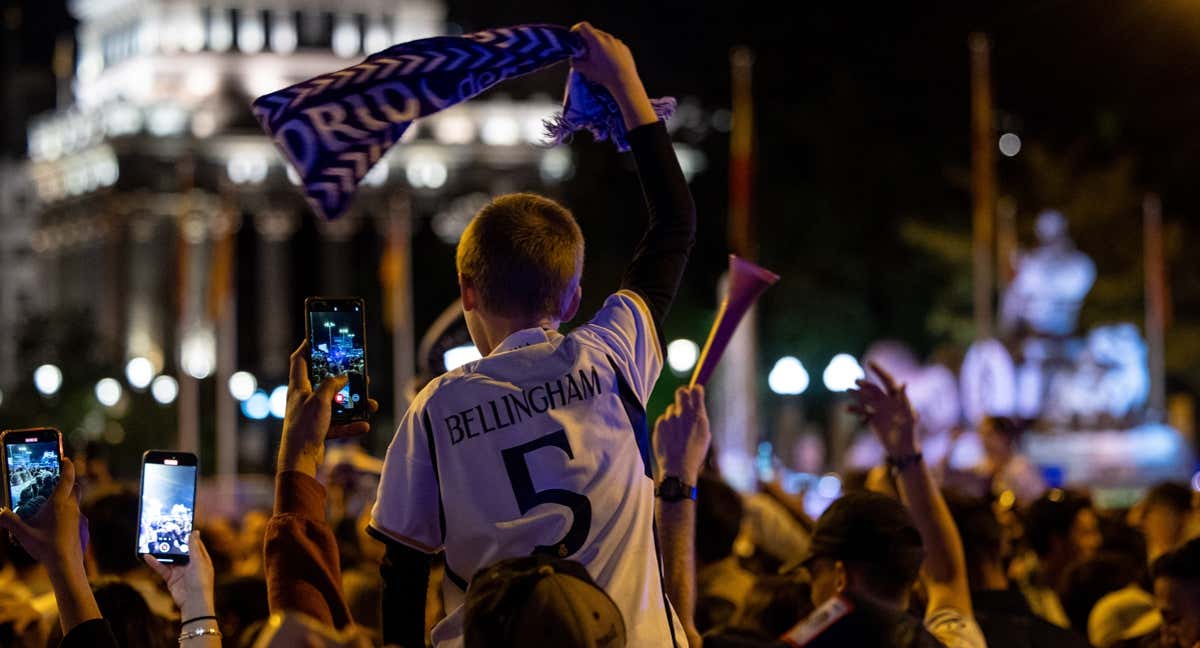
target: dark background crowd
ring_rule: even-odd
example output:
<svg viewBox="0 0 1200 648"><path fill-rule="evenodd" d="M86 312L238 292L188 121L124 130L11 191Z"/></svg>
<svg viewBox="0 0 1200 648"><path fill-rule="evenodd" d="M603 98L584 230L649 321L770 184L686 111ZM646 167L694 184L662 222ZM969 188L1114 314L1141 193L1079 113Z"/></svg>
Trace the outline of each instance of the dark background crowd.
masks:
<svg viewBox="0 0 1200 648"><path fill-rule="evenodd" d="M1098 509L1083 491L1048 489L1029 502L1016 501L1009 492L973 498L945 488L943 497L959 536L973 613L990 647L1193 647L1200 618L1200 518L1190 486L1166 481L1149 489L1131 509ZM768 646L813 611L814 566L795 566L798 559L842 551L874 573L862 591L901 589L912 619L925 616L929 593L906 564L903 530L913 524L900 507L889 509L878 500L895 501L903 487L893 473L876 480L865 473L848 477L843 497L817 522L805 515L801 497L786 493L776 484L761 484L757 493L737 493L711 467L711 457L699 480L695 529L695 627L709 646ZM103 454L76 454L81 509L87 524L86 572L99 609L120 646L143 648L174 645L181 612L166 583L134 554L138 501L134 485L110 480ZM343 444L319 475L328 492L324 520L336 545L336 573L357 640L380 646L382 621L380 575L383 547L364 532L377 478L375 466ZM200 514L195 523L215 577L211 583L214 615L220 620L221 646L253 646L262 636L272 609L268 604L269 555L264 563L264 539L273 511L252 508L233 518ZM61 639L52 573L6 534L0 541L0 645L52 647ZM435 566L426 605L427 629L441 618L439 569ZM865 515L870 528L854 527L854 515ZM891 639L879 645L924 645ZM863 534L860 543L837 534Z"/></svg>

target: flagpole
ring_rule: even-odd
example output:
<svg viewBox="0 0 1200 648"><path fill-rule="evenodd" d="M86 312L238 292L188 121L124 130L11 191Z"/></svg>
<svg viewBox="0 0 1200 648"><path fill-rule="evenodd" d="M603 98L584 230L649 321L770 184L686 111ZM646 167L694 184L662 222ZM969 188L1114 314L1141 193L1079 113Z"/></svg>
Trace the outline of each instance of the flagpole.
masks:
<svg viewBox="0 0 1200 648"><path fill-rule="evenodd" d="M235 476L238 471L238 406L228 387L230 378L237 369L237 364L236 233L239 224L231 206L226 204L216 216L218 220L214 233L215 239L211 272L210 307L217 327L216 416L216 473L221 476Z"/></svg>
<svg viewBox="0 0 1200 648"><path fill-rule="evenodd" d="M1148 417L1155 422L1164 420L1166 409L1165 384L1165 333L1167 304L1163 244L1161 201L1157 194L1148 193L1143 200L1143 207L1145 298L1145 332L1147 340L1150 387L1148 407Z"/></svg>
<svg viewBox="0 0 1200 648"><path fill-rule="evenodd" d="M973 203L973 292L975 339L991 338L994 324L992 297L993 278L992 249L994 234L994 217L996 205L996 186L994 156L995 141L993 127L990 69L990 45L988 37L981 33L972 33L969 38L971 70L972 189Z"/></svg>
<svg viewBox="0 0 1200 648"><path fill-rule="evenodd" d="M757 306L746 311L712 379L712 396L709 401L712 412L714 441L722 474L735 488L745 491L756 487L755 454L761 434L759 412L758 383ZM752 83L754 56L749 47L735 47L730 54L733 117L730 141L728 244L734 254L753 261L757 255L752 208L754 127ZM719 283L717 301L723 301L729 283L727 275Z"/></svg>
<svg viewBox="0 0 1200 648"><path fill-rule="evenodd" d="M411 197L405 190L396 195L391 202L388 220L387 250L381 272L384 289L387 293L384 301L392 340L393 386L393 420L398 423L408 409L410 398L409 392L415 366L414 335L412 307L411 245L412 223L412 210Z"/></svg>
<svg viewBox="0 0 1200 648"><path fill-rule="evenodd" d="M178 381L179 385L177 419L177 446L180 450L197 453L199 449L199 381L190 375L185 368L183 345L192 332L192 326L198 318L194 268L199 259L199 248L202 243L196 242L197 233L189 231L188 219L196 217L191 212L190 205L194 183L194 163L190 156L184 156L177 164L180 189L176 219L179 251L177 268L178 294L179 304L176 343L176 352L179 366Z"/></svg>

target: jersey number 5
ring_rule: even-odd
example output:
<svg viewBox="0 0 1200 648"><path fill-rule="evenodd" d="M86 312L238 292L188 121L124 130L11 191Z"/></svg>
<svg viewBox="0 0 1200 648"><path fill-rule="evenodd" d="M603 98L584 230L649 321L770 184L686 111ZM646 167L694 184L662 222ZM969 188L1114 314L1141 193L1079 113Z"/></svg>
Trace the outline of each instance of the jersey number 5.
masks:
<svg viewBox="0 0 1200 648"><path fill-rule="evenodd" d="M502 450L502 456L521 515L541 504L557 504L569 508L573 515L573 522L564 537L553 545L538 545L533 553L547 554L561 558L567 557L578 551L587 539L591 523L591 504L587 497L576 492L560 489L549 489L535 492L526 457L529 453L544 447L551 446L561 449L571 460L575 458L564 430L560 430L518 446Z"/></svg>

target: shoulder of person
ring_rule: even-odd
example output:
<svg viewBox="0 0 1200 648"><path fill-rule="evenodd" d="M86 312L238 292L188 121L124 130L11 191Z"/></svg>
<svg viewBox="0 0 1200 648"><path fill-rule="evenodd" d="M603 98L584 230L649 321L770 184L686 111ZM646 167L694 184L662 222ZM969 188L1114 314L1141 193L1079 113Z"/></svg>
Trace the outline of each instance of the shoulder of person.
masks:
<svg viewBox="0 0 1200 648"><path fill-rule="evenodd" d="M643 321L653 321L646 299L637 291L627 288L622 288L608 295L601 306L587 323L592 324L602 324L608 322L614 317L619 317L622 312L639 315Z"/></svg>
<svg viewBox="0 0 1200 648"><path fill-rule="evenodd" d="M451 398L462 389L469 389L473 380L479 376L474 373L475 364L480 360L476 360L446 372L432 379L419 391L410 404L410 409L424 409L438 400Z"/></svg>
<svg viewBox="0 0 1200 648"><path fill-rule="evenodd" d="M818 607L808 616L781 637L782 641L789 646L800 647L807 646L854 610L854 605L848 600L839 596L834 596Z"/></svg>

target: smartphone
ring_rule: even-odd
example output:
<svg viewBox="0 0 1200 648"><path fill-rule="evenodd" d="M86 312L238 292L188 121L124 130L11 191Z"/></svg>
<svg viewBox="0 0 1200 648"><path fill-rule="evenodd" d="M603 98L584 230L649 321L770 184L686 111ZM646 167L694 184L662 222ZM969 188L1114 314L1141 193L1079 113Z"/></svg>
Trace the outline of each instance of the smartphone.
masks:
<svg viewBox="0 0 1200 648"><path fill-rule="evenodd" d="M52 427L4 431L0 440L3 450L3 460L5 505L25 521L31 519L49 499L57 485L61 474L62 440L60 432Z"/></svg>
<svg viewBox="0 0 1200 648"><path fill-rule="evenodd" d="M308 368L310 380L314 388L326 377L346 374L349 379L346 385L333 399L331 420L340 423L369 419L365 329L365 306L363 300L355 297L341 298L310 297L305 300L306 334L309 346Z"/></svg>
<svg viewBox="0 0 1200 648"><path fill-rule="evenodd" d="M139 500L137 554L150 554L163 563L185 564L189 562L189 538L193 524L198 463L196 455L186 452L148 451L143 454Z"/></svg>

